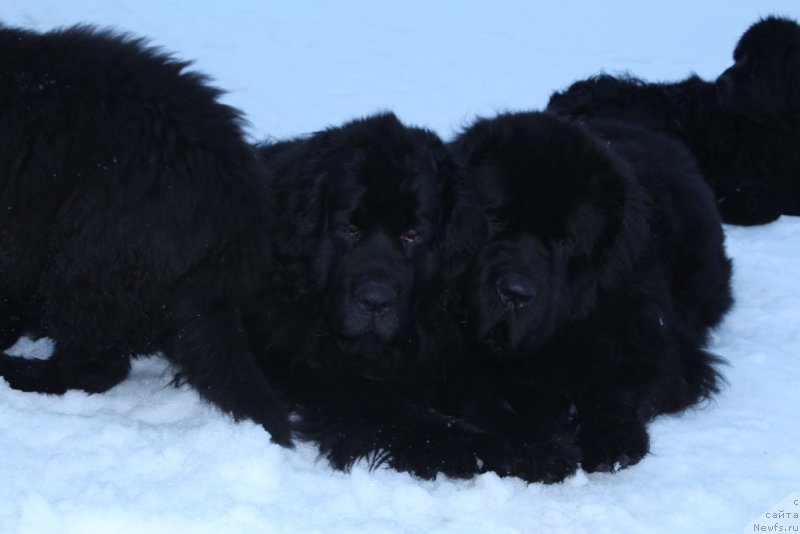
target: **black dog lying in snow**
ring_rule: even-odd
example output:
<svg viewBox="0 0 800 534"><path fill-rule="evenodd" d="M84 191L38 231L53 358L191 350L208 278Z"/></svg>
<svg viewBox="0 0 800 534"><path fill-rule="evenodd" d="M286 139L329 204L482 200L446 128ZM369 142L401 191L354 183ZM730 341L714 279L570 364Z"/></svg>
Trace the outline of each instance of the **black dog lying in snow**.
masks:
<svg viewBox="0 0 800 534"><path fill-rule="evenodd" d="M478 121L456 139L451 147L477 190L490 227L489 238L470 268L466 328L473 337L470 359L475 367L464 383L465 393L456 414L485 432L505 441L511 458L482 457L487 466L530 480L558 481L575 469L579 460L586 471L610 470L638 462L648 451L647 421L656 415L683 410L717 390L716 358L703 350L710 327L716 325L731 304L730 281L731 265L723 250L723 236L713 197L689 154L677 142L635 127L614 122L592 121L587 129L549 114L521 112Z"/></svg>
<svg viewBox="0 0 800 534"><path fill-rule="evenodd" d="M733 53L734 63L713 84L694 76L675 84L654 84L630 78L619 78L603 75L575 83L565 91L551 96L548 109L573 116L619 118L663 132L684 142L696 158L700 168L716 195L724 222L747 225L770 222L781 214L800 215L800 110L800 26L793 20L769 16L750 27L740 39Z"/></svg>
<svg viewBox="0 0 800 534"><path fill-rule="evenodd" d="M131 38L81 27L41 34L0 27L0 183L0 304L0 341L7 347L27 330L54 339L55 351L49 360L33 360L0 355L0 374L13 388L54 394L77 388L90 392L104 392L127 377L130 355L161 351L180 368L180 376L210 401L238 418L248 417L263 425L277 443L290 444L289 422L280 403L261 373L241 331L238 301L261 289L270 258L266 241L268 202L259 185L254 152L243 139L238 112L217 102L218 93L200 75L185 71L187 66Z"/></svg>

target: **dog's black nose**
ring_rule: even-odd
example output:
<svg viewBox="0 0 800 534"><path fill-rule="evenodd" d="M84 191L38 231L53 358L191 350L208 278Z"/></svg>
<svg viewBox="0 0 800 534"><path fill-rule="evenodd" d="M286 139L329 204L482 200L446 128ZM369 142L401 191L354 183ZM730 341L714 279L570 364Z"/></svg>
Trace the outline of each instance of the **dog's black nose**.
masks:
<svg viewBox="0 0 800 534"><path fill-rule="evenodd" d="M355 299L362 308L374 315L380 315L393 307L397 299L397 292L386 283L372 281L368 281L361 284L355 289L354 294Z"/></svg>
<svg viewBox="0 0 800 534"><path fill-rule="evenodd" d="M716 86L718 93L727 96L731 94L733 89L733 80L729 74L722 74L717 78L716 82Z"/></svg>
<svg viewBox="0 0 800 534"><path fill-rule="evenodd" d="M508 273L501 276L498 282L498 292L503 303L509 305L516 307L522 307L533 301L537 294L533 281L529 278L523 275L515 273Z"/></svg>

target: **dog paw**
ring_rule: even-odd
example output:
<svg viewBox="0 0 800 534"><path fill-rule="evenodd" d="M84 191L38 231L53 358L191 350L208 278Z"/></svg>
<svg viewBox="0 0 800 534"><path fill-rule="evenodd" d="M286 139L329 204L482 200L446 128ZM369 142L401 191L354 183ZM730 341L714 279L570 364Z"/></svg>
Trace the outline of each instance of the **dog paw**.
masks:
<svg viewBox="0 0 800 534"><path fill-rule="evenodd" d="M575 473L581 460L581 450L572 439L562 438L550 438L542 441L523 443L516 453L516 458L512 474L530 483L541 482L547 484L560 482L569 476Z"/></svg>
<svg viewBox="0 0 800 534"><path fill-rule="evenodd" d="M582 454L582 468L587 472L614 472L639 462L647 453L649 449L649 437L643 423L637 421L624 424L618 422L614 425L591 425L582 430L580 437L580 446Z"/></svg>
<svg viewBox="0 0 800 534"><path fill-rule="evenodd" d="M763 192L747 188L739 187L727 193L718 200L718 209L724 222L740 225L756 225L768 223L780 217L780 209L777 204L766 199Z"/></svg>
<svg viewBox="0 0 800 534"><path fill-rule="evenodd" d="M509 450L500 441L476 432L449 432L428 435L425 439L408 441L401 447L395 447L387 464L396 470L405 471L424 479L433 479L440 473L450 478L465 479L486 471L493 471L503 476L510 473L512 464Z"/></svg>

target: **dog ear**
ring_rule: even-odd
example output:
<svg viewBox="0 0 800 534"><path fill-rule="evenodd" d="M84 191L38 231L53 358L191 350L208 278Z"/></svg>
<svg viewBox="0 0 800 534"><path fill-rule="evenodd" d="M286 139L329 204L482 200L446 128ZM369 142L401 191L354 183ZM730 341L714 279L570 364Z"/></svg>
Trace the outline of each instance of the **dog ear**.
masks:
<svg viewBox="0 0 800 534"><path fill-rule="evenodd" d="M621 165L596 177L599 184L597 198L602 198L605 205L601 210L605 212L604 221L598 221L595 241L596 247L592 252L592 262L599 266L600 287L607 291L614 289L622 283L625 277L634 267L650 238L648 220L650 213L650 200L640 183L634 177L627 165Z"/></svg>
<svg viewBox="0 0 800 534"><path fill-rule="evenodd" d="M443 146L436 158L437 170L444 183L443 197L444 205L448 208L443 217L443 237L441 241L441 249L443 254L445 276L450 279L460 276L464 271L468 262L479 250L486 238L487 228L473 184L468 180L447 149Z"/></svg>
<svg viewBox="0 0 800 534"><path fill-rule="evenodd" d="M496 128L492 120L480 118L467 128L452 142L448 146L455 160L462 169L473 168L479 164L489 154L496 152L498 146L501 142L506 133L503 129Z"/></svg>
<svg viewBox="0 0 800 534"><path fill-rule="evenodd" d="M789 107L788 111L792 113L796 113L800 112L800 29L798 29L798 33L793 40L789 49L785 60L784 69L782 73L783 81L785 85L784 89Z"/></svg>
<svg viewBox="0 0 800 534"><path fill-rule="evenodd" d="M284 261L291 261L307 257L314 253L314 246L325 222L322 215L325 211L327 174L319 165L327 150L324 142L316 135L310 138L288 141L261 147L260 152L268 171L272 175L270 179L271 189L277 211L271 238L275 246L275 253Z"/></svg>

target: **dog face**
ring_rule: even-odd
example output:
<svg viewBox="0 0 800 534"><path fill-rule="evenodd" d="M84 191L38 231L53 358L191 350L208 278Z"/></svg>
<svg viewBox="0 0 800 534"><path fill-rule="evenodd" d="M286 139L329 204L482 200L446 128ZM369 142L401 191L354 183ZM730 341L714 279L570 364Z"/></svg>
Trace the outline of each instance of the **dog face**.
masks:
<svg viewBox="0 0 800 534"><path fill-rule="evenodd" d="M383 342L390 342L407 329L416 292L430 284L440 264L434 246L437 240L442 209L442 186L434 154L418 132L402 131L405 135L392 139L374 138L369 146L346 148L339 155L342 165L331 169L328 175L329 181L318 254L314 266L317 289L326 293L328 322L339 335L352 338L372 333Z"/></svg>
<svg viewBox="0 0 800 534"><path fill-rule="evenodd" d="M550 340L565 322L577 320L591 312L599 292L618 284L639 244L638 235L632 235L630 225L635 213L628 207L636 189L629 169L583 129L547 114L525 113L478 121L454 142L454 150L478 192L484 213L489 222L489 238L471 266L470 316L479 340L500 353L519 353L535 349Z"/></svg>
<svg viewBox="0 0 800 534"><path fill-rule="evenodd" d="M277 259L284 267L285 284L294 288L298 302L308 302L304 319L312 336L335 336L345 351L371 352L375 345L401 345L413 336L418 304L436 283L443 264L442 228L452 213L454 167L444 146L433 133L402 125L393 114L385 114L354 121L316 134L306 139L267 147L262 154L278 176L276 196L282 222L275 231Z"/></svg>
<svg viewBox="0 0 800 534"><path fill-rule="evenodd" d="M768 17L751 26L740 39L733 53L734 64L722 73L716 81L719 105L724 109L757 121L800 110L800 26L792 20L775 17Z"/></svg>

